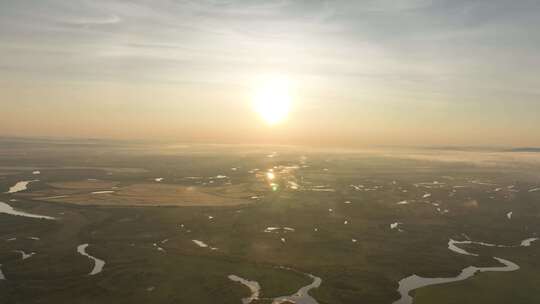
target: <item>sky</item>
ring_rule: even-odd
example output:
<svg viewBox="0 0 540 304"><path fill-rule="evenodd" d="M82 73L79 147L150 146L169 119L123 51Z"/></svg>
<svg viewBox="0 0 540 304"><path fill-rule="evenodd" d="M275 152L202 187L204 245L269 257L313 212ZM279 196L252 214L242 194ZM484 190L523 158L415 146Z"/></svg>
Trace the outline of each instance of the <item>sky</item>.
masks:
<svg viewBox="0 0 540 304"><path fill-rule="evenodd" d="M540 33L540 1L534 0L453 0L305 1L219 0L40 0L0 0L0 136L30 136L164 140L179 142L281 144L352 147L379 145L457 145L540 146ZM253 101L258 87L269 77L286 81L291 102L289 114L278 124L266 124L254 110Z"/></svg>

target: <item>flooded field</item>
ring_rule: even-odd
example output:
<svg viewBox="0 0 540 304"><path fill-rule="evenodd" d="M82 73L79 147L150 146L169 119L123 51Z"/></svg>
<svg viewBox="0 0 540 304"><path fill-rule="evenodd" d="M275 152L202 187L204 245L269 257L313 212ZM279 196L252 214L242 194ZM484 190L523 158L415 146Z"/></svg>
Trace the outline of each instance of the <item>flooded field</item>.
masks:
<svg viewBox="0 0 540 304"><path fill-rule="evenodd" d="M38 180L32 180L30 181L20 181L15 184L16 185L11 186L7 192L4 193L10 194L19 192L27 190L28 185L32 182L36 181Z"/></svg>
<svg viewBox="0 0 540 304"><path fill-rule="evenodd" d="M50 201L81 205L156 206L220 206L243 205L253 201L249 198L254 195L248 185L244 184L236 185L216 185L210 188L199 185L186 186L177 184L153 183L128 183L122 184L115 182L96 180L86 180L80 182L50 183L49 188L38 191L28 192L24 195L29 198L35 198Z"/></svg>

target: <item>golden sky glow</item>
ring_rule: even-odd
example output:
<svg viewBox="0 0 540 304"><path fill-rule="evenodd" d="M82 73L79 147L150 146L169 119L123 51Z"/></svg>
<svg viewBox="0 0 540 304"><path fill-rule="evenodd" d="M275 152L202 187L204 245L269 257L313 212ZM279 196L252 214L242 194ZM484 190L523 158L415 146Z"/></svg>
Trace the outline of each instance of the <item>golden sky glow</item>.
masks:
<svg viewBox="0 0 540 304"><path fill-rule="evenodd" d="M536 40L540 7L539 2L414 0L396 1L213 1L122 1L44 0L40 1L1 1L0 9L0 136L39 136L169 140L182 142L284 144L351 147L375 145L540 145L540 86L538 54L540 43Z"/></svg>

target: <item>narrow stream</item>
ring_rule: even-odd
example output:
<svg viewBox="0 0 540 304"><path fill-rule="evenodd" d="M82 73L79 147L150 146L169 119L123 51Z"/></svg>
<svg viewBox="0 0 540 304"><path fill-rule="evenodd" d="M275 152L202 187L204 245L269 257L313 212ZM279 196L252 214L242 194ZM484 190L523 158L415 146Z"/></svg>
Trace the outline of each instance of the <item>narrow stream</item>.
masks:
<svg viewBox="0 0 540 304"><path fill-rule="evenodd" d="M90 245L88 244L82 244L77 247L77 252L80 254L85 256L94 261L94 266L92 270L89 274L90 276L95 275L101 272L102 272L103 268L106 262L102 260L94 257L90 255L86 252L86 248Z"/></svg>

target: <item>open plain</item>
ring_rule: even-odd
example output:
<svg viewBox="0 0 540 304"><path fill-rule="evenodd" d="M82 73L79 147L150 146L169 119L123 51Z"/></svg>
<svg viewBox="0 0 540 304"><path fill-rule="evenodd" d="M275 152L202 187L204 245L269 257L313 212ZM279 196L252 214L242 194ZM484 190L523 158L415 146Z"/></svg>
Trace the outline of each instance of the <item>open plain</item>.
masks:
<svg viewBox="0 0 540 304"><path fill-rule="evenodd" d="M538 295L540 244L536 242L540 229L540 182L538 154L528 153L523 161L515 161L515 152L449 151L330 151L301 150L291 147L236 147L194 146L157 149L132 143L101 144L55 143L44 149L35 143L3 140L0 158L0 201L17 211L42 217L28 217L20 214L0 213L0 303L9 303L95 303L243 303L268 303L284 301L325 304L374 303L408 303L398 289L402 280L417 274L428 286L406 292L415 304L444 303L510 303L537 303L540 299ZM471 266L489 269L461 280L449 280ZM6 193L19 181L32 181L16 192ZM447 278L434 285L430 278ZM508 262L506 268L496 257Z"/></svg>

